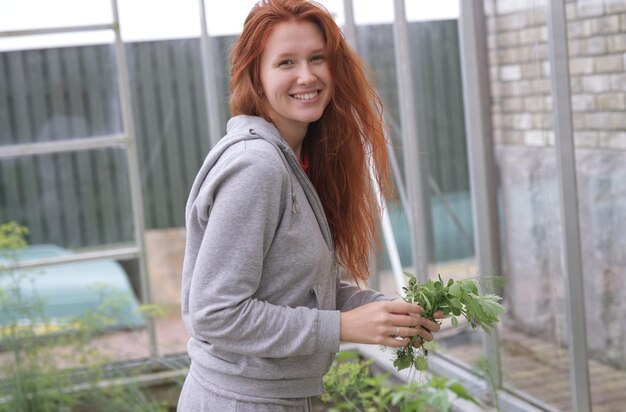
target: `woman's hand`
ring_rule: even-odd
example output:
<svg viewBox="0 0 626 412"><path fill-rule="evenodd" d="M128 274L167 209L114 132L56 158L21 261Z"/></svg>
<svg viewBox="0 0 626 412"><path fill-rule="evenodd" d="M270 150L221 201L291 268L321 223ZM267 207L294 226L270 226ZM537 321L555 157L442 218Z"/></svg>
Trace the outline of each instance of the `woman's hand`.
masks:
<svg viewBox="0 0 626 412"><path fill-rule="evenodd" d="M437 321L432 321L428 319L423 318L426 325L423 325L423 328L431 332L435 332L440 330L440 324L438 320L443 319L444 315L442 311L438 311L433 314L433 316ZM413 343L414 348L419 348L423 342L419 339L416 339ZM422 337L424 341L428 341L429 342L433 340L432 333L430 339Z"/></svg>
<svg viewBox="0 0 626 412"><path fill-rule="evenodd" d="M340 314L340 339L347 342L375 344L398 348L404 346L408 343L411 336L419 336L425 341L432 341L433 337L432 333L437 332L440 328L439 324L421 316L423 308L418 305L399 300L370 303Z"/></svg>

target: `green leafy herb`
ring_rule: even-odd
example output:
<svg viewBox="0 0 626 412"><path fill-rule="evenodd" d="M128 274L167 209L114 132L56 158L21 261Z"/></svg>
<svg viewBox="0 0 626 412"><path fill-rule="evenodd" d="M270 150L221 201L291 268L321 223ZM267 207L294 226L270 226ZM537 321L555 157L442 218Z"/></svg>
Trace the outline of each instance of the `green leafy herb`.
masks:
<svg viewBox="0 0 626 412"><path fill-rule="evenodd" d="M470 324L474 328L480 327L488 333L494 329L499 315L507 310L499 302L502 298L494 294L483 294L479 292L478 279L468 279L457 281L450 278L446 284L439 275L437 280L429 280L424 283L418 283L417 279L413 274L405 273L409 278L409 286L403 288L405 293L404 300L408 302L419 304L424 310L421 315L434 321L434 315L437 311L441 311L445 318L450 318L453 327L458 326L458 317L463 316ZM424 342L421 337L413 337L407 345L397 350L394 365L398 370L414 367L418 370L426 370L426 362L424 356L428 352L423 347ZM417 339L423 345L418 349L413 346ZM481 278L480 281L487 279L492 282L498 277Z"/></svg>

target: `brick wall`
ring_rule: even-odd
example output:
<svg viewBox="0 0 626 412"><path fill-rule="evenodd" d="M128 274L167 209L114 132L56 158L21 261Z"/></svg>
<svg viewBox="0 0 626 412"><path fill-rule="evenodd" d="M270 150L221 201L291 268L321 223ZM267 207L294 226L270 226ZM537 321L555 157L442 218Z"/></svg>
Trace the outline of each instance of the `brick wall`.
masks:
<svg viewBox="0 0 626 412"><path fill-rule="evenodd" d="M509 310L506 321L513 328L567 345L564 287L566 280L562 262L560 211L554 134L552 126L552 104L548 51L547 0L485 0L492 99L492 115L502 215L502 237L507 285L505 296ZM567 0L566 4L577 177L579 215L588 341L592 356L626 367L626 289L620 286L626 276L626 0Z"/></svg>
<svg viewBox="0 0 626 412"><path fill-rule="evenodd" d="M520 1L503 0L495 2L487 0L486 9L489 16L488 31L489 56L491 68L494 131L496 142L503 144L520 144L528 146L547 146L555 144L552 131L552 99L550 94L549 65L547 43L548 33L546 22L546 0ZM566 3L568 30L573 118L576 147L603 148L621 150L626 149L626 28L626 0L579 0Z"/></svg>

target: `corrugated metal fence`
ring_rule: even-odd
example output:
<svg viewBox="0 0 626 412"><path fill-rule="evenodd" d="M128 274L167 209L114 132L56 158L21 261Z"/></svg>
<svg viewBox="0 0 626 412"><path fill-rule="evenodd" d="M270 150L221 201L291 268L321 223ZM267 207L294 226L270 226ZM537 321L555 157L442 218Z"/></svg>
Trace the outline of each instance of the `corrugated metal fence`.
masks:
<svg viewBox="0 0 626 412"><path fill-rule="evenodd" d="M209 148L206 113L201 72L200 44L196 39L127 44L127 50L143 190L147 228L177 227L184 225L184 206L193 178ZM31 156L15 159L3 159L0 163L0 221L15 220L31 228L31 243L52 243L71 248L123 242L132 239L132 219L130 215L130 200L123 150L100 149L84 152ZM17 144L113 134L121 132L121 125L112 45L90 46L0 53L0 144ZM434 159L446 159L431 165L431 174L445 193L468 192L456 21L412 23L412 30L417 39L419 62L427 79L418 82L420 94L428 103L419 111ZM376 71L379 89L391 114L397 113L395 70L390 48L392 36L391 25L362 27L360 35L370 37L361 50ZM218 55L222 100L216 104L227 107L227 56L234 37L213 38Z"/></svg>

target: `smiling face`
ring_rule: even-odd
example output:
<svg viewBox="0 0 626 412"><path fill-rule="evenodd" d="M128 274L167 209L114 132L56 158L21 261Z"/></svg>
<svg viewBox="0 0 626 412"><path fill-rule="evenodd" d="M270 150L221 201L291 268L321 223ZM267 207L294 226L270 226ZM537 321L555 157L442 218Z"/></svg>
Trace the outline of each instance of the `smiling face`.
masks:
<svg viewBox="0 0 626 412"><path fill-rule="evenodd" d="M263 93L268 103L270 118L285 140L298 152L309 124L320 119L331 98L333 86L333 80L326 62L326 48L323 34L316 24L306 21L300 22L291 21L278 23L270 34L260 60L260 77Z"/></svg>

